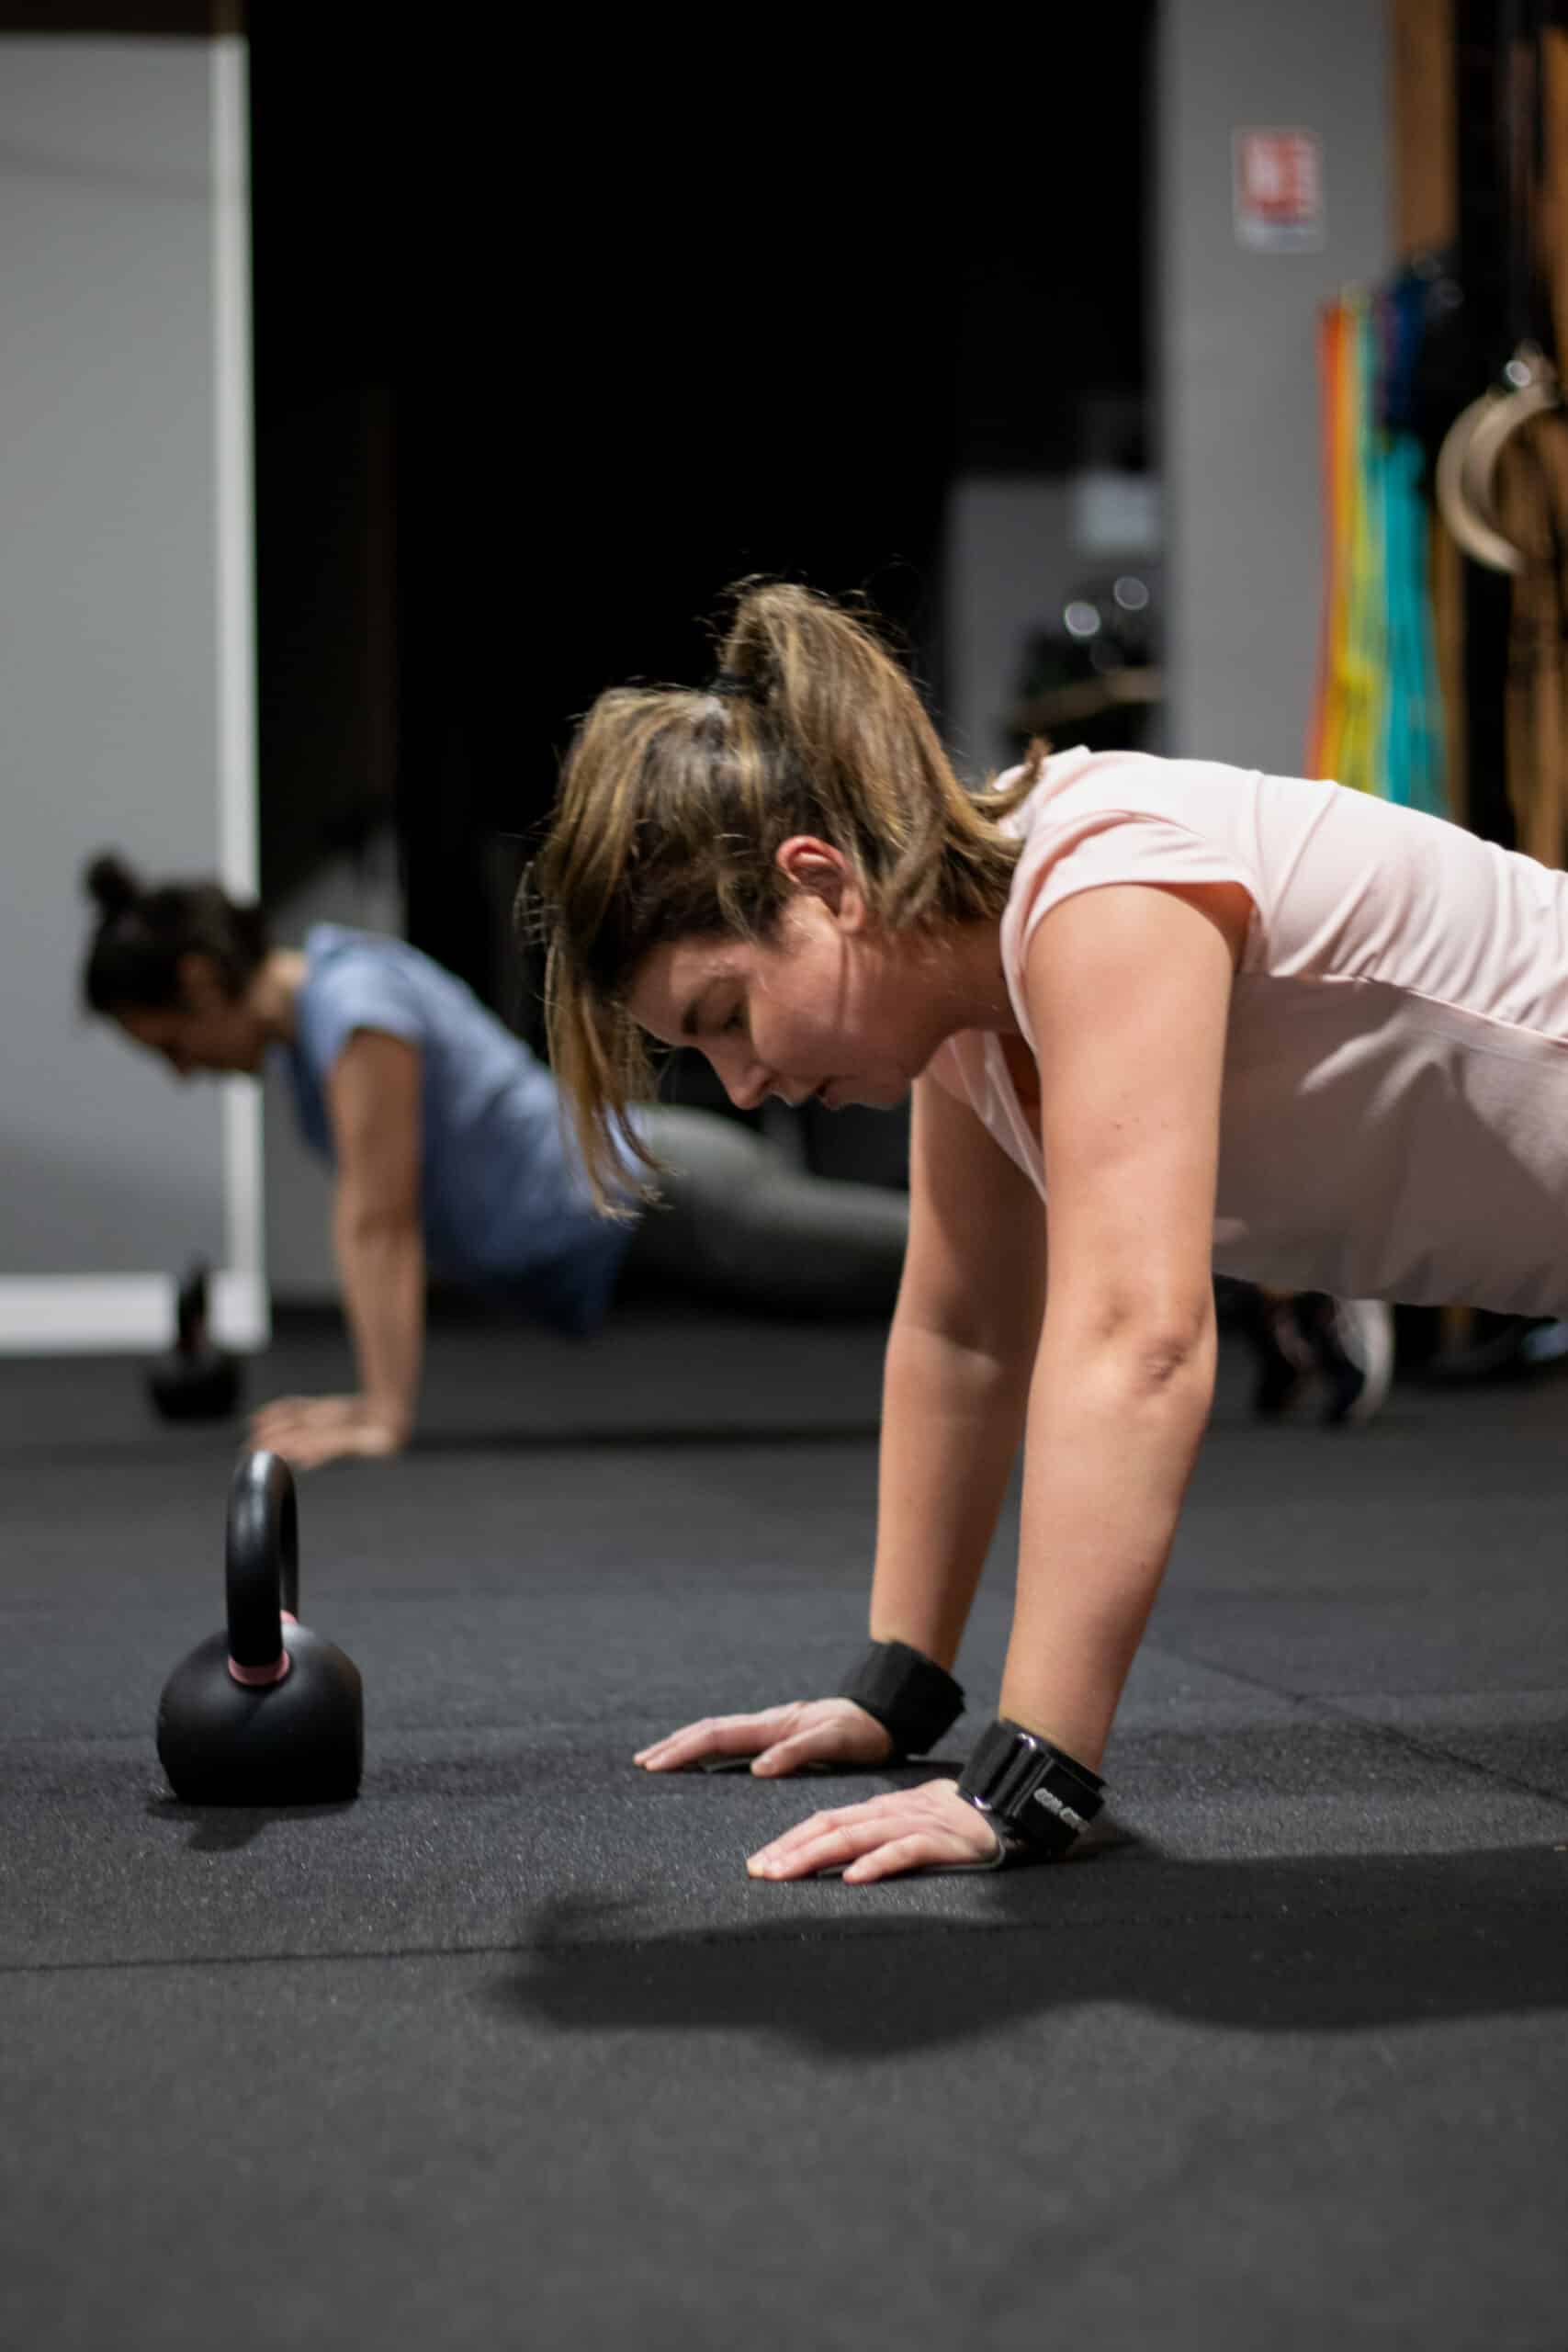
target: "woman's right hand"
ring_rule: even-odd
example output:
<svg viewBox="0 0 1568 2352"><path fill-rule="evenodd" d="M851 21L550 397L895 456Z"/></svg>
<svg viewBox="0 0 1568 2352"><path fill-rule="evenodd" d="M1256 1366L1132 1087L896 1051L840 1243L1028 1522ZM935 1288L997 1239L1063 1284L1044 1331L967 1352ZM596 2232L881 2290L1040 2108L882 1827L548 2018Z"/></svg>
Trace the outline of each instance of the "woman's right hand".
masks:
<svg viewBox="0 0 1568 2352"><path fill-rule="evenodd" d="M868 1765L887 1761L893 1754L893 1740L885 1727L855 1702L841 1697L789 1703L752 1713L701 1719L637 1751L634 1760L650 1772L681 1770L725 1758L752 1758L750 1771L757 1776L785 1776L811 1764Z"/></svg>

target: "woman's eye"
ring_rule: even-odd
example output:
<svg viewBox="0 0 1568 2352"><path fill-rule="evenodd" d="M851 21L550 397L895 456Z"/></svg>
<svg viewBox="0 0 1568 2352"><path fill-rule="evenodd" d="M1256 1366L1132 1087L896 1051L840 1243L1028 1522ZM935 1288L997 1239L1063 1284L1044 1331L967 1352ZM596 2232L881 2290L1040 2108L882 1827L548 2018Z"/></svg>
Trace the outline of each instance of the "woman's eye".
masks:
<svg viewBox="0 0 1568 2352"><path fill-rule="evenodd" d="M745 1024L743 1008L738 1004L724 1025L725 1032L738 1032L743 1029Z"/></svg>

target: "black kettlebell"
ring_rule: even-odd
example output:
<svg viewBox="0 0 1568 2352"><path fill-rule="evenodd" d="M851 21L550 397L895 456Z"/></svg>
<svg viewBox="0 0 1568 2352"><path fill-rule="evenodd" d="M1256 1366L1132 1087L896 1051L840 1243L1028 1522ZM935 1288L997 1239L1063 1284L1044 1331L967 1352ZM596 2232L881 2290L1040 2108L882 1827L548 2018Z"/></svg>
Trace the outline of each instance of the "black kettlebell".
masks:
<svg viewBox="0 0 1568 2352"><path fill-rule="evenodd" d="M240 1359L216 1347L209 1339L208 1268L199 1261L192 1265L177 1291L176 1339L175 1347L148 1368L149 1397L163 1419L180 1421L227 1418L235 1412L242 1394Z"/></svg>
<svg viewBox="0 0 1568 2352"><path fill-rule="evenodd" d="M298 1512L293 1476L281 1456L261 1451L241 1458L231 1487L226 1546L227 1629L202 1643L176 1668L162 1691L157 1720L157 1751L175 1794L191 1804L270 1805L321 1804L350 1799L357 1792L363 1766L363 1705L361 1675L344 1653L296 1622L298 1593Z"/></svg>

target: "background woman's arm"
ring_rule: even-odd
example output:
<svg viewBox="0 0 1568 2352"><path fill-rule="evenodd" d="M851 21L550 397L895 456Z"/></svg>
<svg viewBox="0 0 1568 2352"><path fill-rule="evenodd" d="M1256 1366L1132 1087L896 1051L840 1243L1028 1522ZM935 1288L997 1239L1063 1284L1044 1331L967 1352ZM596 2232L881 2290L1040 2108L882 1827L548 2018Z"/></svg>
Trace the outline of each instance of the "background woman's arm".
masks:
<svg viewBox="0 0 1568 2352"><path fill-rule="evenodd" d="M421 1056L412 1044L381 1032L361 1030L351 1038L330 1074L326 1090L338 1164L333 1230L347 1318L359 1372L359 1392L366 1404L406 1434L413 1421L423 1358L425 1268L420 1216Z"/></svg>
<svg viewBox="0 0 1568 2352"><path fill-rule="evenodd" d="M307 1468L344 1454L383 1454L400 1449L412 1429L423 1354L425 1267L419 1200L422 1143L421 1056L416 1046L388 1033L368 1029L355 1032L331 1069L325 1090L338 1169L332 1226L344 1310L359 1376L358 1394L346 1397L288 1397L276 1400L254 1418L252 1437Z"/></svg>

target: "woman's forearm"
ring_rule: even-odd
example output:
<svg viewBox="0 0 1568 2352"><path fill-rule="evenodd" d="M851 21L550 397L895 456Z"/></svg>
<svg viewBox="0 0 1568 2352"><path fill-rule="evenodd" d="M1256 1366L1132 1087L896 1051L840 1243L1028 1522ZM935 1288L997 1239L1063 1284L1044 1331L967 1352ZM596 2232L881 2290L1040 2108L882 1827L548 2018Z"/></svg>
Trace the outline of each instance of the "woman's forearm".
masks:
<svg viewBox="0 0 1568 2352"><path fill-rule="evenodd" d="M895 1317L885 1367L876 1555L871 1610L872 1638L904 1641L952 1668L1023 1430L1029 1384L1029 1362L1004 1363L908 1317Z"/></svg>
<svg viewBox="0 0 1568 2352"><path fill-rule="evenodd" d="M424 1322L425 1264L422 1232L416 1221L365 1215L350 1202L339 1202L334 1219L334 1240L346 1317L358 1369L360 1394L393 1419L404 1433L412 1426L421 1374Z"/></svg>
<svg viewBox="0 0 1568 2352"><path fill-rule="evenodd" d="M1117 1703L1168 1561L1180 1507L1212 1405L1215 1348L1212 1321L1191 1345L1174 1349L1122 1332L1098 1344L1050 1329L1049 1317L1030 1394L1017 1601L1002 1690L1001 1714L1043 1735L1090 1768L1098 1768Z"/></svg>

